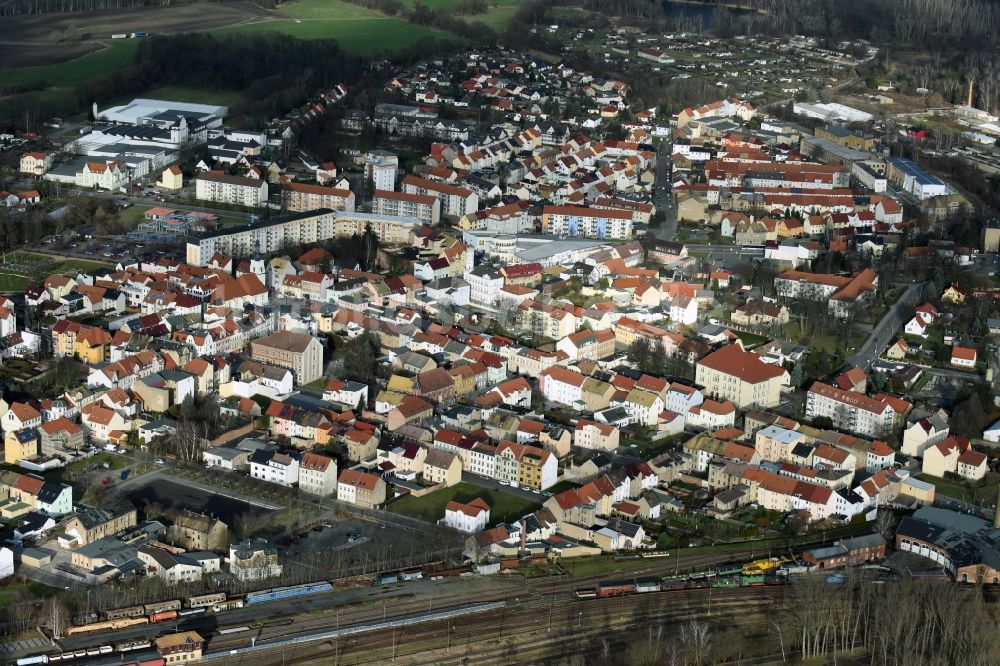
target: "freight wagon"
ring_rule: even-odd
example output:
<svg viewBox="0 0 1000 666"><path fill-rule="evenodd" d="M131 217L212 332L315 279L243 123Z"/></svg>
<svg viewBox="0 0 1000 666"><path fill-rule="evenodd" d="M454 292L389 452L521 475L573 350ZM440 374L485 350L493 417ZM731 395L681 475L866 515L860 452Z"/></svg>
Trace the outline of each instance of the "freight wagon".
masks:
<svg viewBox="0 0 1000 666"><path fill-rule="evenodd" d="M74 626L69 628L66 633L69 636L81 633L87 633L96 631L113 630L117 630L138 625L148 624L150 620L146 617L135 617L133 618L125 618L96 623L80 626Z"/></svg>
<svg viewBox="0 0 1000 666"><path fill-rule="evenodd" d="M176 619L178 616L178 610L167 610L154 613L149 616L149 621L153 623Z"/></svg>
<svg viewBox="0 0 1000 666"><path fill-rule="evenodd" d="M226 593L221 592L190 597L186 599L185 607L189 609L193 609L210 607L226 601L227 597Z"/></svg>
<svg viewBox="0 0 1000 666"><path fill-rule="evenodd" d="M114 620L124 618L138 617L146 614L143 606L132 606L134 607L129 607L111 610L107 611L106 616L108 620Z"/></svg>
<svg viewBox="0 0 1000 666"><path fill-rule="evenodd" d="M151 603L143 605L144 613L147 615L151 615L165 611L176 611L181 609L182 605L180 599L173 599L173 600Z"/></svg>

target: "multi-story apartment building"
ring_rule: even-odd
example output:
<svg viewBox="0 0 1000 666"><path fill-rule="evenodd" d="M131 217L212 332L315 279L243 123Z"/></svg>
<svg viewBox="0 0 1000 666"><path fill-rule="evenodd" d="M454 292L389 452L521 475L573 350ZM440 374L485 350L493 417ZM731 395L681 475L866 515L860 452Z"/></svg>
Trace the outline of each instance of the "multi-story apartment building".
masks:
<svg viewBox="0 0 1000 666"><path fill-rule="evenodd" d="M338 477L337 494L338 500L366 508L375 509L386 501L386 482L377 475L353 469L343 469Z"/></svg>
<svg viewBox="0 0 1000 666"><path fill-rule="evenodd" d="M192 266L205 266L216 253L234 257L249 257L255 254L266 254L276 252L287 246L319 242L336 236L334 211L327 208L303 213L295 213L259 221L248 225L206 233L188 238L185 261Z"/></svg>
<svg viewBox="0 0 1000 666"><path fill-rule="evenodd" d="M305 183L296 183L292 182L284 185L282 189L282 201L286 210L294 212L302 212L323 209L354 211L355 207L355 195L351 190L328 187Z"/></svg>
<svg viewBox="0 0 1000 666"><path fill-rule="evenodd" d="M711 396L731 400L740 410L751 406L766 407L774 407L779 404L782 385L788 385L789 375L783 368L765 363L755 354L745 351L737 344L729 344L701 359L696 363L696 382L705 387L703 393Z"/></svg>
<svg viewBox="0 0 1000 666"><path fill-rule="evenodd" d="M295 453L284 453L261 449L254 452L250 460L250 477L288 487L295 485L299 479L300 456Z"/></svg>
<svg viewBox="0 0 1000 666"><path fill-rule="evenodd" d="M598 331L584 330L565 337L556 344L556 349L566 352L570 361L587 360L595 361L612 356L615 350L615 333L610 330Z"/></svg>
<svg viewBox="0 0 1000 666"><path fill-rule="evenodd" d="M220 520L208 515L185 510L177 518L168 531L168 537L171 543L182 547L187 550L202 551L211 551L224 550L227 544L227 525Z"/></svg>
<svg viewBox="0 0 1000 666"><path fill-rule="evenodd" d="M88 162L76 173L76 185L81 188L97 188L107 190L114 190L126 184L129 180L128 169L124 162L119 161L99 162Z"/></svg>
<svg viewBox="0 0 1000 666"><path fill-rule="evenodd" d="M504 278L497 270L486 266L480 266L464 273L464 278L470 287L470 299L473 303L493 307L496 303L501 289L504 285Z"/></svg>
<svg viewBox="0 0 1000 666"><path fill-rule="evenodd" d="M196 199L250 207L261 207L267 204L268 196L268 185L266 180L246 178L216 172L200 173L196 179Z"/></svg>
<svg viewBox="0 0 1000 666"><path fill-rule="evenodd" d="M829 417L837 429L845 430L866 436L879 438L888 436L895 426L900 417L888 400L882 400L819 382L814 382L807 392L806 403L806 417L810 419L821 417Z"/></svg>
<svg viewBox="0 0 1000 666"><path fill-rule="evenodd" d="M299 464L299 488L304 492L315 495L324 496L334 495L337 491L337 461L328 456L310 452L303 454Z"/></svg>
<svg viewBox="0 0 1000 666"><path fill-rule="evenodd" d="M384 215L413 217L428 225L437 225L440 220L441 200L433 195L415 194L382 190L375 190L373 204L373 211L377 214Z"/></svg>
<svg viewBox="0 0 1000 666"><path fill-rule="evenodd" d="M580 418L576 425L573 442L575 447L585 449L594 449L604 451L612 451L619 446L619 429L613 425Z"/></svg>
<svg viewBox="0 0 1000 666"><path fill-rule="evenodd" d="M251 355L252 359L289 369L295 374L295 379L298 384L307 384L321 377L322 373L323 350L319 340L309 335L287 331L280 331L251 342Z"/></svg>
<svg viewBox="0 0 1000 666"><path fill-rule="evenodd" d="M548 205L543 208L542 219L542 232L548 234L562 236L579 236L625 240L632 236L632 211L602 208L590 208L567 205L558 206Z"/></svg>
<svg viewBox="0 0 1000 666"><path fill-rule="evenodd" d="M280 576L282 571L282 567L278 560L277 550L262 539L249 539L237 544L232 544L229 549L228 562L231 574L239 581L251 581Z"/></svg>
<svg viewBox="0 0 1000 666"><path fill-rule="evenodd" d="M51 167L54 160L54 153L38 151L30 151L22 154L20 158L19 167L19 172L25 175L42 176Z"/></svg>
<svg viewBox="0 0 1000 666"><path fill-rule="evenodd" d="M519 460L518 471L518 482L521 487L544 490L556 482L558 460L551 452L537 446L523 446Z"/></svg>
<svg viewBox="0 0 1000 666"><path fill-rule="evenodd" d="M555 366L543 371L539 377L539 390L546 400L570 406L582 401L583 386L587 377L577 372L559 366Z"/></svg>
<svg viewBox="0 0 1000 666"><path fill-rule="evenodd" d="M365 154L364 176L367 192L378 191L394 191L396 172L398 168L398 156L383 151L372 151Z"/></svg>
<svg viewBox="0 0 1000 666"><path fill-rule="evenodd" d="M854 307L870 301L878 288L878 275L872 269L865 269L849 277L796 271L787 271L778 275L774 284L776 293L783 298L827 302L829 311L838 317L846 317Z"/></svg>
<svg viewBox="0 0 1000 666"><path fill-rule="evenodd" d="M447 526L460 531L470 533L476 533L485 530L490 520L491 507L481 498L477 498L468 503L462 503L455 501L451 501L446 505L443 523Z"/></svg>
<svg viewBox="0 0 1000 666"><path fill-rule="evenodd" d="M422 221L415 217L384 215L374 213L338 212L335 216L334 236L341 237L365 234L369 229L383 243L410 243L412 230L420 228Z"/></svg>
<svg viewBox="0 0 1000 666"><path fill-rule="evenodd" d="M458 218L478 210L479 203L478 196L473 190L450 184L420 178L409 174L402 181L403 191L407 193L434 196L440 200L440 210L441 214Z"/></svg>

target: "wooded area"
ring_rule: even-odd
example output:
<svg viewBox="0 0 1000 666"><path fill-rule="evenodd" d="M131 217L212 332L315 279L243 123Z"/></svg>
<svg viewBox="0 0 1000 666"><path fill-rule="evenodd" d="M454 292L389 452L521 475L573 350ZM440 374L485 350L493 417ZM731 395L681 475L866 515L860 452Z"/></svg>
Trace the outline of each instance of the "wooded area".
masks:
<svg viewBox="0 0 1000 666"><path fill-rule="evenodd" d="M37 14L67 12L91 12L104 10L137 8L142 7L154 7L190 4L198 0L10 0L0 3L0 16L12 16L30 14Z"/></svg>

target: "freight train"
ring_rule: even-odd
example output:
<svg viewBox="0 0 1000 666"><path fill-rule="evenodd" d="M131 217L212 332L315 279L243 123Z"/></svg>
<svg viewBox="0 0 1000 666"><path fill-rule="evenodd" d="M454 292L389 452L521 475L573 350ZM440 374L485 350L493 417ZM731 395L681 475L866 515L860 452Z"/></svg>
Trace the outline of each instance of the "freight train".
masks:
<svg viewBox="0 0 1000 666"><path fill-rule="evenodd" d="M722 589L776 585L784 585L787 581L786 577L733 573L720 576L712 572L708 575L698 575L661 579L638 579L614 581L602 581L596 587L575 590L576 599L585 599L604 598L649 593L711 588Z"/></svg>
<svg viewBox="0 0 1000 666"><path fill-rule="evenodd" d="M67 635L120 629L132 626L155 623L208 612L218 613L241 608L245 605L290 598L333 590L333 584L324 582L268 589L248 594L243 597L230 597L225 593L214 593L109 610L104 614L104 621L70 627L67 631Z"/></svg>

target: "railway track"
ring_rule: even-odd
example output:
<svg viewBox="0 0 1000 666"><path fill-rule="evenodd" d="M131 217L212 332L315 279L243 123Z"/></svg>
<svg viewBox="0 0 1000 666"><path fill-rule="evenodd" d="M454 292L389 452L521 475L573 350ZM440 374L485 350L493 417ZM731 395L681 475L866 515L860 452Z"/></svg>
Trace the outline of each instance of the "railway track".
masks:
<svg viewBox="0 0 1000 666"><path fill-rule="evenodd" d="M340 607L332 607L302 615L293 624L265 625L260 632L254 631L258 644L310 632L342 626L371 623L394 617L413 615L430 610L447 610L468 604L468 595L459 593L433 599L424 593L408 601L400 602L397 597L391 605L384 605L377 600ZM477 602L535 598L547 600L554 597L572 601L574 589L607 577L612 574L602 573L578 577L565 576L535 579L523 579L515 574L501 579L510 582L510 589L476 595ZM647 566L622 572L617 576L627 578L672 575L679 565L671 560L646 560ZM682 557L680 571L727 562L740 554L730 553ZM208 648L213 652L247 646L250 633L226 637L216 636Z"/></svg>
<svg viewBox="0 0 1000 666"><path fill-rule="evenodd" d="M267 647L239 659L207 655L204 661L215 664L275 664L286 663L345 664L377 664L395 662L419 666L455 663L539 663L551 658L592 654L598 641L621 641L623 645L629 630L666 622L674 624L693 619L729 624L739 617L745 627L764 624L762 609L774 605L784 592L776 588L737 588L648 594L606 599L575 601L554 596L510 603L503 611L466 617L459 622L430 622L409 626L405 630L377 631L360 638L300 646L295 648Z"/></svg>

